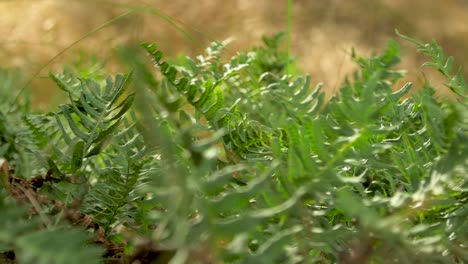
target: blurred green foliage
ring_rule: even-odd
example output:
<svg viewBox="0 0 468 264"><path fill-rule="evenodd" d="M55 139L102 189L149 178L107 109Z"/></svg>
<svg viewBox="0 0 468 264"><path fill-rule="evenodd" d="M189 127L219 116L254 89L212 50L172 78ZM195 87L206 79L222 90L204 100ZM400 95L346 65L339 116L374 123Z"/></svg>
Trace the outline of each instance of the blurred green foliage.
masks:
<svg viewBox="0 0 468 264"><path fill-rule="evenodd" d="M363 263L466 262L467 220L467 87L462 75L453 71L452 58L446 58L436 42L426 44L411 39L443 75L456 98L452 100L435 97L435 86L428 82L408 96L413 84L408 83L395 90L405 72L394 68L400 61L400 45L391 40L382 54L365 58L353 55L359 69L342 84L340 90L327 101L319 83L311 92L310 77L299 75L290 56L279 48L283 36L279 35L263 39L264 45L240 53L226 61L222 56L225 45L215 42L199 57L164 61L162 51L154 44L144 43L139 47L119 49L119 58L131 73L103 79L93 65L49 76L69 99L48 114L30 110L28 101L6 100L0 104L0 154L16 171L1 172L0 177L10 183L0 187L0 254L12 256L21 263L46 263L81 262L132 263L137 260L152 263L217 263ZM0 84L10 85L10 74L3 74ZM148 55L156 68L148 67Z"/></svg>

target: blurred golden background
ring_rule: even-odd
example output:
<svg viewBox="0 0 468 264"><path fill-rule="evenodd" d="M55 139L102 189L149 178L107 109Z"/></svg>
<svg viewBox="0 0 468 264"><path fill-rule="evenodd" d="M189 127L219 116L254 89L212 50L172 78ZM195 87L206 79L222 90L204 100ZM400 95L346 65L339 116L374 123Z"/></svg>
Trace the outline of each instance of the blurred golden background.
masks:
<svg viewBox="0 0 468 264"><path fill-rule="evenodd" d="M27 76L32 76L40 70L39 77L34 79L31 86L37 102L49 102L56 88L40 76L46 76L48 71L60 71L63 66L77 60L80 54L95 54L98 58L109 62L106 66L110 72L117 70L112 63L112 51L121 45L146 41L158 43L167 56L175 56L179 54L198 55L214 40L235 39L227 48L228 55L233 55L254 45L261 45L261 35L270 35L287 29L287 0L200 0L196 1L176 0L24 0L0 0L0 68L18 68ZM444 48L448 55L454 55L457 65L468 65L468 0L425 1L418 0L293 0L292 51L304 73L310 73L314 82L323 82L329 91L336 89L346 74L356 67L350 59L350 50L354 47L358 54L368 56L384 49L389 38L397 39L404 47L405 55L402 67L409 69L409 79L433 78L431 73L422 73L420 66L424 59L416 53L415 48L396 36L395 29L406 35L425 41L436 39ZM81 40L69 49L64 50L77 40ZM133 13L114 19L129 11ZM53 63L44 67L55 56ZM463 73L468 77L466 66Z"/></svg>

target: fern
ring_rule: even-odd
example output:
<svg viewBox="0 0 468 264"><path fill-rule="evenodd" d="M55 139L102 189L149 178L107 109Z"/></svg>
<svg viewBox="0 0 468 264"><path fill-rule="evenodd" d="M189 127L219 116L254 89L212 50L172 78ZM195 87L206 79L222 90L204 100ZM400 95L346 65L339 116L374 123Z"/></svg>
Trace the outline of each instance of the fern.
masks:
<svg viewBox="0 0 468 264"><path fill-rule="evenodd" d="M65 230L65 227L43 230L38 230L41 223L40 219L36 216L29 219L24 218L27 212L27 206L19 206L9 199L7 200L3 191L0 194L1 199L0 210L2 217L0 221L1 225L0 232L0 251L4 252L7 251L14 252L15 260L21 263L79 263L82 261L89 263L99 263L99 257L102 253L102 249L93 245L89 245L90 237L80 229Z"/></svg>
<svg viewBox="0 0 468 264"><path fill-rule="evenodd" d="M255 152L252 148L242 149L230 147L235 145L246 146L247 142L260 139L264 146L261 155L268 158L261 161L267 166L269 158L280 162L270 184L257 195L250 176L240 173L240 178L247 184L245 191L237 186L231 191L210 184L210 190L221 190L222 199L204 204L208 208L216 208L216 212L236 227L231 234L229 226L221 226L224 239L237 230L239 234L231 237L233 243L242 243L244 247L251 243L248 238L255 226L262 226L261 230L273 229L277 233L284 229L284 237L272 239L272 233L262 232L255 235L257 243L268 245L274 240L280 245L289 244L297 250L290 256L263 248L250 248L254 253L244 261L264 259L269 262L287 258L307 260L320 260L304 253L313 249L332 259L338 260L342 256L347 256L346 250L350 234L340 227L341 220L347 223L358 216L363 225L350 229L365 235L368 229L382 231L368 242L373 249L375 241L390 235L382 227L372 225L377 217L382 217L382 211L364 214L360 211L348 210L348 205L334 209L334 203L326 196L337 197L346 201L355 199L353 193L360 194L366 203L378 205L383 201L390 202L392 197L403 197L404 192L415 193L428 192L426 182L432 175L428 169L437 165L433 161L448 151L450 140L454 139L454 124L461 121L453 112L446 112L441 104L434 99L430 88L425 89L411 99L400 99L411 89L411 84L407 84L397 91L392 90L393 86L403 75L401 71L390 69L399 62L399 45L391 41L384 54L369 59L355 58L363 70L355 75L354 80L345 82L340 93L324 106L324 96L318 88L314 93L308 92L309 78L293 80L286 75L267 73L257 76L251 71L246 73L248 83L253 88L248 92L262 94L262 111L252 115L264 123L255 130L267 132L266 141L261 134L249 133L250 124L257 122L250 119L245 126L234 125L241 120L249 120L232 107L214 107L223 119L207 111L218 103L214 83L219 84L224 93L240 98L238 102L244 102L243 95L248 97L245 102L256 101L250 94L243 94L238 81L241 72L217 83L216 76L226 76L218 72L207 76L202 74L204 65L190 64L188 68L171 66L166 62L161 62L162 53L153 46L145 44L144 48L148 51L168 82L168 89L171 85L178 91L175 96L182 95L200 113L205 116L213 129L221 127L227 128L226 136L236 133L237 137L223 137L224 148L238 153L247 160L255 160L257 156L247 155ZM296 210L283 214L279 211L268 216L267 222L243 213L231 219L251 206L243 197L254 197L256 210L261 210L258 206L263 206L268 211L287 204ZM257 62L254 57L240 55L227 68L234 68L239 65L246 69ZM229 259L239 259L242 254L249 254L230 244L224 254ZM412 235L397 232L395 243L401 243L409 248L414 242ZM306 236L294 243L292 239L297 231L304 231ZM401 258L420 258L425 254L423 246L419 252ZM287 229L298 224L302 226L318 226L310 230ZM303 206L306 200L320 208L316 212ZM363 210L369 206L356 199L356 210ZM375 251L388 250L393 242L389 240ZM205 221L207 212L197 210L197 214ZM205 175L192 167L190 174ZM279 115L266 109L279 109L283 109ZM281 193L283 198L273 197L272 193ZM437 114L439 118L429 118L429 113ZM388 219L404 217L396 213ZM251 111L259 108L252 103ZM186 73L202 75L190 75L190 83ZM275 220L280 214L282 221ZM212 232L214 238L218 228Z"/></svg>
<svg viewBox="0 0 468 264"><path fill-rule="evenodd" d="M226 107L224 104L224 94L220 86L231 77L236 75L238 70L246 65L240 65L236 67L227 67L225 72L221 73L216 72L212 75L204 76L198 78L194 76L191 81L184 76L177 79L178 71L175 67L171 66L166 62L160 61L163 55L161 51L157 50L156 45L151 45L146 43L142 45L152 57L155 64L161 68L161 73L165 76L169 83L175 87L179 93L185 96L190 104L210 122L214 129L227 129L226 134L223 138L226 146L229 151L233 151L242 156L250 152L264 152L263 148L267 145L267 141L273 131L269 131L254 120L250 120L232 106ZM200 57L201 65L198 66L191 63L191 67L202 67L206 60Z"/></svg>
<svg viewBox="0 0 468 264"><path fill-rule="evenodd" d="M454 67L454 59L452 56L446 57L442 48L434 39L429 43L423 43L415 39L405 36L401 34L397 31L397 35L417 45L420 52L421 52L433 61L424 64L424 66L428 66L436 68L438 72L439 72L447 79L446 86L452 90L456 94L465 100L466 100L468 87L463 77L461 66L456 70L456 74L452 74Z"/></svg>
<svg viewBox="0 0 468 264"><path fill-rule="evenodd" d="M35 145L30 141L31 136L23 124L22 119L31 109L31 95L27 93L15 103L16 98L13 95L12 91L16 91L16 84L22 82L22 77L18 70L14 70L0 69L0 99L0 157L4 157L11 165L15 167L16 171L26 176L30 176L33 172L32 158L28 151Z"/></svg>
<svg viewBox="0 0 468 264"><path fill-rule="evenodd" d="M99 83L88 79L78 80L69 75L72 73L65 73L64 75L58 76L51 74L50 76L62 90L67 92L71 103L60 106L61 111L45 115L28 117L26 121L33 133L40 139L40 147L56 140L55 144L50 144L54 151L54 157L63 162L64 168L53 164L56 175L60 175L60 170L65 169L73 173L81 169L83 165L83 161L99 154L109 140L120 126L126 112L132 103L134 96L130 95L120 102L118 100L125 91L125 86L130 76L117 75L115 82L107 78L105 87L100 87ZM44 157L48 164L54 163L54 158Z"/></svg>
<svg viewBox="0 0 468 264"><path fill-rule="evenodd" d="M464 262L468 260L463 243L468 239L466 224L467 162L466 85L460 75L452 73L453 59L446 58L437 43L424 44L411 39L447 79L447 84L462 100L452 101L435 97L435 87L428 83L414 92L411 82L398 87L404 72L393 68L400 62L400 46L391 40L382 54L364 58L352 54L360 69L345 80L337 93L326 102L321 83L311 89L311 77L298 75L287 52L280 51L282 34L263 39L265 45L237 55L225 63L222 54L225 43L215 43L196 59L184 58L163 61L164 54L153 43L141 45L150 56L157 70L149 69L140 49L121 49L119 55L133 73L103 80L99 74L82 69L83 77L70 70L50 77L70 98L55 112L20 114L13 119L0 110L0 135L2 155L16 167L18 155L34 156L42 165L42 172L34 162L34 172L47 174L43 177L24 178L9 171L0 173L4 185L1 189L0 251L16 255L20 262L49 263L89 262L130 263L137 261L183 263L318 263L345 262L353 263L408 262ZM12 133L20 127L28 127L21 136ZM25 141L18 141L15 137L27 137ZM103 244L105 252L95 246Z"/></svg>

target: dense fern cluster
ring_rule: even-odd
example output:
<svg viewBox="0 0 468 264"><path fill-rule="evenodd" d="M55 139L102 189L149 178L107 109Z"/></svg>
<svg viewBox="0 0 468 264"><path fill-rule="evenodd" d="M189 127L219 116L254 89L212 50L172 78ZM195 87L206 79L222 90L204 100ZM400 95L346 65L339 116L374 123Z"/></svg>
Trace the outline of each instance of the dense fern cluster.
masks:
<svg viewBox="0 0 468 264"><path fill-rule="evenodd" d="M460 72L453 74L453 58L446 58L437 43L423 44L411 39L447 79L447 85L457 97L452 100L435 97L436 88L429 83L407 95L413 86L410 82L398 88L404 73L393 68L400 62L399 45L391 40L383 54L366 59L354 55L360 70L344 81L339 92L326 101L320 83L312 89L310 77L298 75L288 54L279 50L282 34L271 38L264 38L265 45L237 55L227 62L223 58L223 43L214 43L204 56L167 61L155 44L141 44L157 69L147 67L148 58L139 49L123 49L119 54L123 64L131 67L131 73L106 79L92 77L101 74L81 75L69 70L60 75L50 74L50 78L68 95L69 101L48 114L30 112L27 102L13 105L14 98L0 102L0 156L4 169L0 171L0 252L2 258L21 263L218 263L298 263L463 262L467 261L467 146L467 87ZM3 73L0 85L8 84L9 74Z"/></svg>

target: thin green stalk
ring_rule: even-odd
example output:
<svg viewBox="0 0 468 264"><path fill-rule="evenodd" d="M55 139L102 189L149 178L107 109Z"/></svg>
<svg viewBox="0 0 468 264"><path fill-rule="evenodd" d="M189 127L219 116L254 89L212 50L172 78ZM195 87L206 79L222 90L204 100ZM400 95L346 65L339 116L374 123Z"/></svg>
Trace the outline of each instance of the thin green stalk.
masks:
<svg viewBox="0 0 468 264"><path fill-rule="evenodd" d="M293 4L293 0L287 0L287 47L288 57L287 66L286 71L287 69L287 74L291 74L291 45L292 25L292 18L293 12L292 8Z"/></svg>
<svg viewBox="0 0 468 264"><path fill-rule="evenodd" d="M80 38L75 41L69 45L59 52L39 68L26 82L21 88L12 103L9 109L11 110L17 102L24 91L28 87L29 87L33 80L38 77L41 72L53 62L58 58L77 44L83 40L114 23L124 18L140 11L145 10L150 13L158 16L164 20L169 24L174 27L180 32L188 39L193 42L196 42L189 32L175 22L175 19L167 15L145 3L144 1L139 1L145 4L144 5L132 8L131 10L111 19L92 30L88 32ZM215 41L205 35L204 36L212 41ZM201 31L195 30L196 31L200 33ZM184 24L180 22L180 20L179 23Z"/></svg>
<svg viewBox="0 0 468 264"><path fill-rule="evenodd" d="M10 107L10 111L17 102L24 91L40 73L54 61L63 54L80 42L104 28L128 16L141 11L142 10L146 9L146 7L139 7L133 9L114 18L107 21L96 28L88 32L80 38L75 41L69 45L59 52L53 57L40 67L32 77L28 79L28 80L25 84L20 90L13 101Z"/></svg>

